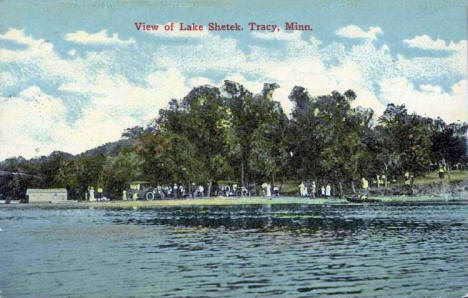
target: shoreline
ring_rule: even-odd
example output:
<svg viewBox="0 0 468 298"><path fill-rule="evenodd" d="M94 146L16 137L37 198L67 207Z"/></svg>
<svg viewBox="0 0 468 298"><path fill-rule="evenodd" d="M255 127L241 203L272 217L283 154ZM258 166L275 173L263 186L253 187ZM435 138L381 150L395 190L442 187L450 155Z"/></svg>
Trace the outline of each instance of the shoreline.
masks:
<svg viewBox="0 0 468 298"><path fill-rule="evenodd" d="M284 205L288 204L297 205L371 205L386 203L419 203L464 202L468 203L468 193L459 193L455 195L426 195L408 196L404 195L400 196L376 196L371 198L378 202L361 202L355 203L349 202L345 199L335 198L316 198L316 199L296 197L275 197L271 198L263 197L250 197L246 198L238 197L231 198L223 197L211 197L191 199L180 199L145 201L124 201L120 200L99 202L77 201L70 201L51 203L21 203L13 202L9 204L0 204L0 208L46 208L81 209L85 208L108 209L133 209L146 208L169 207L226 206L251 205Z"/></svg>

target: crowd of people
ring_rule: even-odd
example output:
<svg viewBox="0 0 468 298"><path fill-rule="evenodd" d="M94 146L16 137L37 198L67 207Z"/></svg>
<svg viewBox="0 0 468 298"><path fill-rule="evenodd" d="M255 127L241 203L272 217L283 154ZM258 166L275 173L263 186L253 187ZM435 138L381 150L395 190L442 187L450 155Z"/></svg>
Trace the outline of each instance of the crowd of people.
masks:
<svg viewBox="0 0 468 298"><path fill-rule="evenodd" d="M151 187L123 190L122 195L122 200L142 200L192 198L212 196L221 197L246 197L253 196L278 197L285 194L282 190L282 184L272 184L269 182L265 182L261 185L253 184L246 186L241 186L235 183L229 183L215 184L211 185L210 190L206 185L193 183L186 185L180 183L176 183L171 186L165 185L159 185ZM319 183L315 181L306 180L297 185L297 190L296 194L301 197L318 198L327 198L339 196L339 192L336 185L329 183ZM378 188L387 187L392 183L397 181L394 179L390 179L384 174L375 176L371 181L363 177L361 179L361 184L357 192L361 198L365 198L369 197L369 188L372 186ZM91 201L105 201L110 199L106 192L100 187L95 188L89 186L86 198ZM404 186L411 191L414 181L414 176L409 172L405 172L403 176ZM439 170L439 177L443 180L447 170L442 167ZM287 194L291 195L294 191L289 190Z"/></svg>

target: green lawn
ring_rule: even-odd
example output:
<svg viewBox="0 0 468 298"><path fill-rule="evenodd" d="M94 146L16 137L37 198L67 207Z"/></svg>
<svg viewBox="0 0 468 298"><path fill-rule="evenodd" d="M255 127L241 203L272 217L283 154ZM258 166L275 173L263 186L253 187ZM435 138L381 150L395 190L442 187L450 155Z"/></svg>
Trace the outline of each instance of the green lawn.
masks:
<svg viewBox="0 0 468 298"><path fill-rule="evenodd" d="M437 171L434 171L429 173L424 176L416 177L414 183L419 185L442 182L447 183L449 182L448 175L446 174L443 180L440 179ZM450 172L450 181L454 182L468 180L468 171L464 170L456 170Z"/></svg>

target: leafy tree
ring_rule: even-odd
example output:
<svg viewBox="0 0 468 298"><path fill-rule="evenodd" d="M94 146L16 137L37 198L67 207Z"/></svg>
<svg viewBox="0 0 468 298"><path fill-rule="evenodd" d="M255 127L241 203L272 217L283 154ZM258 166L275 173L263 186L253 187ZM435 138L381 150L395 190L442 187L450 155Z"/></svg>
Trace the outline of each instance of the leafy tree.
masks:
<svg viewBox="0 0 468 298"><path fill-rule="evenodd" d="M389 104L384 113L375 124L373 110L351 106L357 95L351 89L342 94L335 91L327 95L312 98L304 87L295 86L288 97L294 105L290 120L284 113L279 102L272 100L273 91L280 87L276 84L265 84L261 93L255 95L240 84L225 80L222 90L207 85L194 88L183 98L171 100L167 108L160 110L159 116L148 127L136 126L125 130L120 140L104 144L76 156L57 151L49 155L27 160L21 157L7 159L0 163L0 192L16 198L23 198L27 187L67 187L71 198L82 198L89 186L101 187L118 197L128 181L142 179L164 184L180 183L189 184L193 182L207 184L209 194L212 184L219 180L236 179L243 185L258 181L282 181L286 179L314 180L324 184L333 183L341 194L348 185L354 189L354 184L362 177L370 178L380 174L399 176L408 171L420 176L439 165L445 165L450 169L468 162L466 136L468 125L464 123L445 123L441 118L433 119L409 113L404 105Z"/></svg>
<svg viewBox="0 0 468 298"><path fill-rule="evenodd" d="M401 175L407 171L416 174L420 174L426 171L430 168L431 147L430 133L424 124L423 118L415 114L408 114L405 105L396 106L390 103L383 114L379 119L379 124L376 128L382 141L381 146L382 157L379 158L383 160L390 173L394 175Z"/></svg>
<svg viewBox="0 0 468 298"><path fill-rule="evenodd" d="M93 186L94 188L103 187L102 182L100 179L104 163L105 163L105 156L101 154L96 156L80 156L76 159L63 161L58 171L57 180L62 186L66 187L71 198L79 199L83 199L87 191L89 186Z"/></svg>
<svg viewBox="0 0 468 298"><path fill-rule="evenodd" d="M370 129L370 121L373 115L371 111L357 108L353 109L350 103L357 97L353 91L349 90L343 95L335 91L331 95L321 96L314 98L310 97L305 88L296 86L292 91L289 97L295 104L291 127L293 137L291 149L293 157L292 164L297 170L298 178L319 180L323 183L335 183L339 188L340 193L343 194L343 183L352 183L364 175L363 166L371 159L369 150L365 141L366 132Z"/></svg>
<svg viewBox="0 0 468 298"><path fill-rule="evenodd" d="M99 178L99 184L103 185L103 188L114 196L119 197L123 190L125 190L129 182L143 179L143 174L142 169L143 161L139 155L131 151L123 151L116 157L107 157L103 166L101 174Z"/></svg>
<svg viewBox="0 0 468 298"><path fill-rule="evenodd" d="M208 184L208 194L210 193L213 182L219 179L226 178L230 173L230 168L226 158L227 156L227 148L226 143L229 118L228 110L226 107L218 89L213 87L205 86L195 88L182 100L178 102L174 100L170 103L169 108L160 112L160 117L157 121L160 129L165 133L172 134L171 138L175 141L180 142L188 142L195 147L191 158L198 158L204 165L197 181L201 180ZM184 163L179 165L184 168ZM182 138L175 138L176 135Z"/></svg>
<svg viewBox="0 0 468 298"><path fill-rule="evenodd" d="M136 147L136 151L143 160L141 167L146 177L151 177L152 182L169 184L182 182L188 184L191 182L206 182L206 177L203 176L203 164L197 156L196 147L184 136L158 131L154 134L146 135L142 137Z"/></svg>
<svg viewBox="0 0 468 298"><path fill-rule="evenodd" d="M275 89L279 87L277 84L265 84L261 95L255 96L243 86L237 83L230 81L225 81L224 89L228 94L227 105L229 109L231 128L228 138L228 145L230 149L233 166L240 175L240 180L242 185L247 185L247 179L251 181L264 178L273 180L284 164L283 162L286 155L286 147L283 140L287 125L287 119L279 103L271 100L272 94Z"/></svg>

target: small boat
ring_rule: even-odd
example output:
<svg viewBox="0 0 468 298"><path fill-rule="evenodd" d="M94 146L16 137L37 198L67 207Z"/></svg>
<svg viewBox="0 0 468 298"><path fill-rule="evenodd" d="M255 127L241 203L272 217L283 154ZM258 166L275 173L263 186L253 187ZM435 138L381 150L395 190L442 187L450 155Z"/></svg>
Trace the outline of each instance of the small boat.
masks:
<svg viewBox="0 0 468 298"><path fill-rule="evenodd" d="M345 196L345 197L348 202L357 203L370 203L379 202L379 200L371 199L365 197L357 196L349 197L351 196Z"/></svg>

